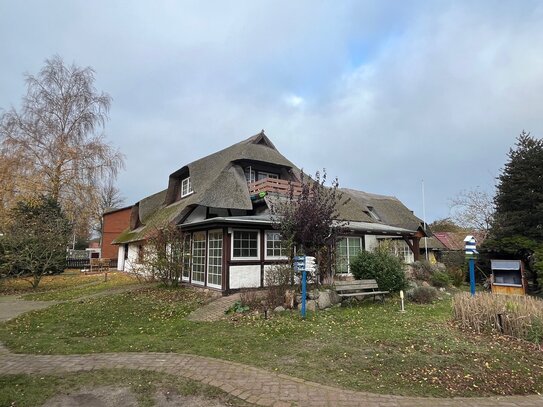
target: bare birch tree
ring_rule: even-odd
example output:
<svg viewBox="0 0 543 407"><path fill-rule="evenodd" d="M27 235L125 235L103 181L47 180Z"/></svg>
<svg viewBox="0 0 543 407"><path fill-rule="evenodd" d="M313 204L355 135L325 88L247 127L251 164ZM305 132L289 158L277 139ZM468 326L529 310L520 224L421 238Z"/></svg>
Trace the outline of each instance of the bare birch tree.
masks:
<svg viewBox="0 0 543 407"><path fill-rule="evenodd" d="M20 109L11 108L0 117L0 149L15 166L0 169L5 175L0 174L1 192L8 190L16 199L29 194L40 194L48 196L61 205L66 214L76 225L88 227L93 211L86 209L93 207L99 196L98 186L101 179L115 177L124 164L122 154L107 142L103 133L112 99L108 94L98 91L94 86L94 71L91 67L66 66L59 55L45 61L45 65L37 75L26 75L27 90Z"/></svg>
<svg viewBox="0 0 543 407"><path fill-rule="evenodd" d="M491 226L495 211L495 207L493 197L488 193L477 188L463 191L450 200L451 218L456 224L463 228L480 231L484 233L484 237L487 236Z"/></svg>

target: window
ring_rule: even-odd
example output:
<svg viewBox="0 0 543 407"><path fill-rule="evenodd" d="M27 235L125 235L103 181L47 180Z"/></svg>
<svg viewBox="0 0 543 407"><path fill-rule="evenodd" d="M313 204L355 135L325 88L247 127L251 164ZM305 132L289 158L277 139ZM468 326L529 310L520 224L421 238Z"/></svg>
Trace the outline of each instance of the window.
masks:
<svg viewBox="0 0 543 407"><path fill-rule="evenodd" d="M208 232L208 255L207 278L207 285L211 287L221 288L222 280L222 250L223 236L221 230L217 230Z"/></svg>
<svg viewBox="0 0 543 407"><path fill-rule="evenodd" d="M250 259L258 259L259 257L258 251L259 247L258 237L259 235L257 231L233 231L233 258Z"/></svg>
<svg viewBox="0 0 543 407"><path fill-rule="evenodd" d="M281 233L274 231L266 231L266 258L285 258L287 255L287 250L281 238Z"/></svg>
<svg viewBox="0 0 543 407"><path fill-rule="evenodd" d="M381 221L381 219L380 217L372 206L368 206L368 212L371 217L376 220Z"/></svg>
<svg viewBox="0 0 543 407"><path fill-rule="evenodd" d="M258 175L257 179L260 180L267 178L275 179L279 179L279 178L278 174L266 172L260 171L258 171Z"/></svg>
<svg viewBox="0 0 543 407"><path fill-rule="evenodd" d="M184 236L182 248L182 261L183 265L182 278L184 281L188 281L190 276L191 258L191 240L190 233Z"/></svg>
<svg viewBox="0 0 543 407"><path fill-rule="evenodd" d="M205 232L199 232L193 234L192 253L192 283L204 285L205 271L206 244L206 237Z"/></svg>
<svg viewBox="0 0 543 407"><path fill-rule="evenodd" d="M379 245L385 245L385 244L389 245L389 251L396 256L405 263L408 264L414 262L414 255L413 253L405 241L397 239L380 239Z"/></svg>
<svg viewBox="0 0 543 407"><path fill-rule="evenodd" d="M190 177L186 177L188 178L183 179L181 185L181 197L184 197L192 193L193 193L192 185L191 182Z"/></svg>
<svg viewBox="0 0 543 407"><path fill-rule="evenodd" d="M256 174L252 167L247 167L245 170L245 176L248 183L251 183L256 181Z"/></svg>
<svg viewBox="0 0 543 407"><path fill-rule="evenodd" d="M279 175L276 173L272 173L264 171L256 170L251 167L247 167L244 171L245 172L245 176L248 183L254 182L258 180L259 181L266 178L277 179L279 179Z"/></svg>
<svg viewBox="0 0 543 407"><path fill-rule="evenodd" d="M346 274L350 273L350 263L359 252L362 251L362 239L359 237L347 237L337 240L337 255L336 274Z"/></svg>

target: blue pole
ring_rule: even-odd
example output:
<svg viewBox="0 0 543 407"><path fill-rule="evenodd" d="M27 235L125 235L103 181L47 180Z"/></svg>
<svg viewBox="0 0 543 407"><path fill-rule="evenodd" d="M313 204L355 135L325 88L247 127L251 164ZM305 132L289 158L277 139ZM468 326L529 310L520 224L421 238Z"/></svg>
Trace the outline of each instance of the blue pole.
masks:
<svg viewBox="0 0 543 407"><path fill-rule="evenodd" d="M305 265L302 274L302 301L301 312L302 318L304 318L305 320L306 314L306 274Z"/></svg>
<svg viewBox="0 0 543 407"><path fill-rule="evenodd" d="M470 285L470 291L472 296L475 296L475 260L472 258L470 258L469 261L469 265Z"/></svg>

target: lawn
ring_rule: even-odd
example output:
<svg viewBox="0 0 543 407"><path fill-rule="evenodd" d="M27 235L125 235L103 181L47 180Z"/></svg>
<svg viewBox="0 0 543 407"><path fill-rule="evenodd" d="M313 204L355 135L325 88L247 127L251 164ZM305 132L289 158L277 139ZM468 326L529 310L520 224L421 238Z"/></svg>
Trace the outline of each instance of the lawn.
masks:
<svg viewBox="0 0 543 407"><path fill-rule="evenodd" d="M13 351L27 353L79 353L125 351L152 351L190 353L236 361L323 383L359 390L405 395L464 396L523 394L543 391L543 353L529 344L501 338L483 337L459 330L450 323L451 311L450 300L443 300L431 305L408 305L406 314L399 314L397 300L391 299L384 304L371 302L350 308L338 308L309 315L305 321L300 319L297 313L285 313L268 320L257 317L247 317L213 323L188 322L183 318L207 299L202 294L189 289L168 289L155 287L122 294L57 305L48 309L27 314L0 326L0 339Z"/></svg>
<svg viewBox="0 0 543 407"><path fill-rule="evenodd" d="M104 281L104 274L98 274L86 275L78 270L68 270L61 274L43 277L37 289L33 289L28 280L21 278L13 278L5 280L0 283L0 295L21 295L25 300L57 301L73 299L88 295L94 294L111 289L140 284L136 278L128 274L119 272L109 272L107 282Z"/></svg>
<svg viewBox="0 0 543 407"><path fill-rule="evenodd" d="M98 370L89 372L73 373L67 373L59 375L14 375L0 376L0 406L16 406L20 407L41 405L48 399L54 395L72 393L82 389L91 389L102 386L128 387L133 391L141 407L151 406L155 405L153 398L154 392L161 392L172 396L177 395L197 397L216 400L231 406L243 407L249 405L241 400L213 387L198 382L183 378L178 378L161 373L132 370L118 369L114 370Z"/></svg>

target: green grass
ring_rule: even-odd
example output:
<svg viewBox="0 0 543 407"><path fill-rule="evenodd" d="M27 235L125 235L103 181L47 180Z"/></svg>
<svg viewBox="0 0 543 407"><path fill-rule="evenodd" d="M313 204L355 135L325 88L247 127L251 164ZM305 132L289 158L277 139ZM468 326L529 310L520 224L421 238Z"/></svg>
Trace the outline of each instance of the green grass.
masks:
<svg viewBox="0 0 543 407"><path fill-rule="evenodd" d="M91 295L118 288L133 286L140 284L136 278L126 273L112 272L114 273L108 273L107 281L104 281L104 275L99 275L100 278L89 284L74 285L53 291L48 291L23 295L24 300L46 301L57 301L70 300L86 296Z"/></svg>
<svg viewBox="0 0 543 407"><path fill-rule="evenodd" d="M288 313L265 320L259 317L244 317L237 320L212 323L187 322L184 317L204 301L203 295L188 289L149 288L130 293L92 299L74 303L58 304L46 310L32 312L0 326L0 340L17 353L59 353L64 354L119 351L152 351L190 353L241 362L319 382L357 390L408 395L443 396L471 396L505 394L525 394L543 391L543 353L524 343L492 337L483 337L459 330L450 324L451 312L450 299L430 305L419 306L408 304L406 314L399 313L397 299L391 298L384 304L370 302L350 308L338 308L310 315L302 321L296 313Z"/></svg>
<svg viewBox="0 0 543 407"><path fill-rule="evenodd" d="M92 275L85 275L78 270L70 269L61 274L43 276L37 288L33 289L31 285L32 279L19 277L0 280L0 295L18 295L30 293L45 292L55 290L60 290L72 288L79 286L93 284L102 281L104 277L101 275L96 274Z"/></svg>
<svg viewBox="0 0 543 407"><path fill-rule="evenodd" d="M54 395L71 393L83 388L102 386L110 386L129 387L135 394L140 406L144 407L154 405L153 394L161 390L185 396L195 396L216 399L233 406L243 407L249 405L241 400L231 396L216 388L184 378L179 378L161 373L132 370L116 369L114 370L97 370L89 372L73 373L68 373L60 375L14 375L0 376L0 406L14 406L21 407L40 406L48 399Z"/></svg>

